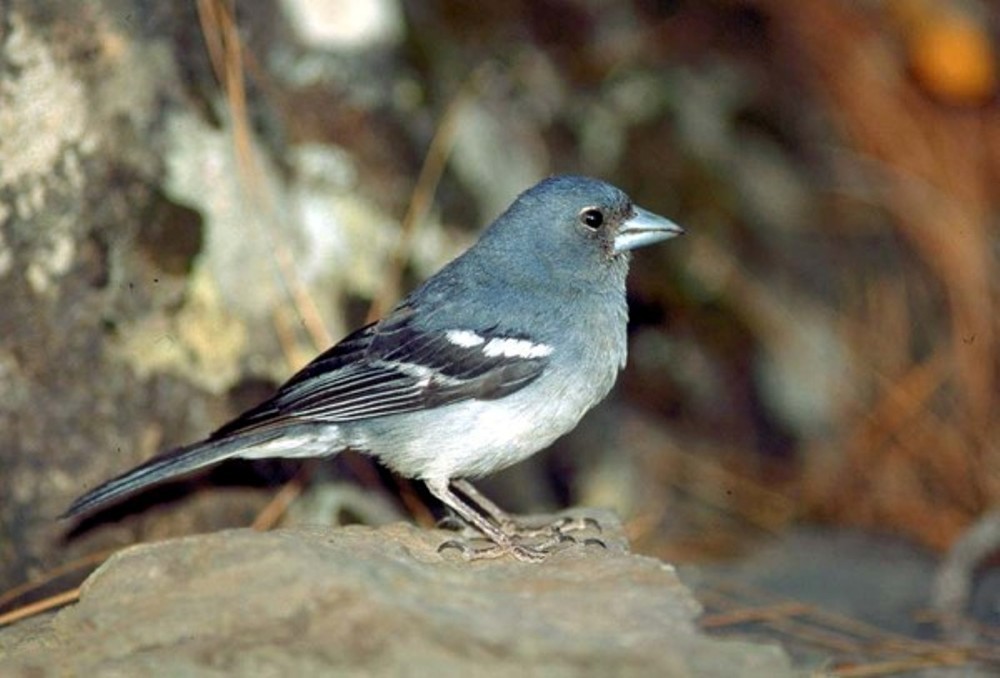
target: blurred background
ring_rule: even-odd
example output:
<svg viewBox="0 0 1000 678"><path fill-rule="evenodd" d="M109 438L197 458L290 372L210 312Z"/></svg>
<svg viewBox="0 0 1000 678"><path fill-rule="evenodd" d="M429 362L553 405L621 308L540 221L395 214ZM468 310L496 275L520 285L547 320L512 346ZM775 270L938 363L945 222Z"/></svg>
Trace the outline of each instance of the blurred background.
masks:
<svg viewBox="0 0 1000 678"><path fill-rule="evenodd" d="M686 576L707 607L706 627L778 638L808 661L951 664L987 659L1000 625L999 518L997 278L1000 139L997 81L1000 7L987 0L550 0L496 3L306 0L75 3L9 0L0 9L0 612L68 586L123 544L234 526L412 519L431 525L441 512L419 488L348 454L326 464L234 464L145 494L76 526L55 521L75 495L168 447L196 440L258 400L324 348L392 303L464 248L522 190L551 173L594 174L623 188L640 204L686 226L686 237L636 254L630 281L630 361L612 396L554 448L485 482L485 491L512 511L543 512L574 505L611 506L622 516L636 551L693 567ZM940 642L966 633L962 653Z"/></svg>

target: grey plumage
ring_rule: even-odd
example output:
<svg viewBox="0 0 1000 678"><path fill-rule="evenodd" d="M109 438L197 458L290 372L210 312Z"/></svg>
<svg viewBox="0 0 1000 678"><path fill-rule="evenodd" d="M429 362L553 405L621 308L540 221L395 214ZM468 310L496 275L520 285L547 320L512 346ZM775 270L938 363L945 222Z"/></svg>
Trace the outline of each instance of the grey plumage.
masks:
<svg viewBox="0 0 1000 678"><path fill-rule="evenodd" d="M554 176L523 193L483 234L477 243L406 297L385 318L351 334L296 374L271 398L223 426L204 441L170 451L102 485L73 502L66 516L91 512L150 485L231 458L312 457L332 455L348 447L370 454L401 475L426 481L429 490L502 549L529 560L537 556L517 544L516 535L453 494L451 482L484 476L526 458L574 427L582 415L607 394L626 359L626 323L625 282L631 249L680 234L677 225L634 206L621 190L592 178Z"/></svg>

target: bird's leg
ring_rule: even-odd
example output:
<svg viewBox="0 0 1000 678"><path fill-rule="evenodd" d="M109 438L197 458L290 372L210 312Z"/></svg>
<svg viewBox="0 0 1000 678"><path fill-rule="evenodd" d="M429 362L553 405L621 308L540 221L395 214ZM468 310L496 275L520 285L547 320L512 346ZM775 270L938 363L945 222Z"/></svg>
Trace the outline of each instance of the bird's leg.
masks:
<svg viewBox="0 0 1000 678"><path fill-rule="evenodd" d="M462 519L477 530L488 540L492 542L493 546L485 549L475 549L464 540L453 540L443 543L439 549L456 548L469 560L500 557L509 554L519 560L527 562L540 562L547 554L542 550L517 543L515 534L510 534L499 526L491 522L453 492L447 479L425 481L428 489L433 495L452 510Z"/></svg>
<svg viewBox="0 0 1000 678"><path fill-rule="evenodd" d="M571 537L567 537L550 525L538 527L526 525L516 517L506 512L475 488L470 481L462 479L451 480L451 487L459 491L474 505L484 513L503 531L507 534L522 539L544 539L541 543L533 544L533 548L548 553L554 546L567 542L573 541Z"/></svg>
<svg viewBox="0 0 1000 678"><path fill-rule="evenodd" d="M516 519L476 489L469 481L462 479L455 479L450 482L451 487L457 490L480 509L502 529L507 532L519 531L522 526Z"/></svg>
<svg viewBox="0 0 1000 678"><path fill-rule="evenodd" d="M506 532L527 538L542 537L554 538L558 542L566 541L567 533L588 530L592 530L601 533L601 526L597 521L588 517L563 517L547 525L539 526L526 525L516 517L506 512L480 492L468 481L464 479L451 480L451 486L459 491L491 518L495 521L498 526Z"/></svg>

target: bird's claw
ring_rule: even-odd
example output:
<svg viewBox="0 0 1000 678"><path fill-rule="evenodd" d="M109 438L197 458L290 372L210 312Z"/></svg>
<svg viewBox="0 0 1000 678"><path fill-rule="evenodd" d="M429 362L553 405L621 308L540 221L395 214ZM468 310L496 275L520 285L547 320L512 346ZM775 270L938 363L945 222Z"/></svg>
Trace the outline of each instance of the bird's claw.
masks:
<svg viewBox="0 0 1000 678"><path fill-rule="evenodd" d="M475 550L468 543L458 539L450 539L443 542L438 546L437 551L439 553L443 553L449 549L456 549L463 557L467 557L469 553Z"/></svg>

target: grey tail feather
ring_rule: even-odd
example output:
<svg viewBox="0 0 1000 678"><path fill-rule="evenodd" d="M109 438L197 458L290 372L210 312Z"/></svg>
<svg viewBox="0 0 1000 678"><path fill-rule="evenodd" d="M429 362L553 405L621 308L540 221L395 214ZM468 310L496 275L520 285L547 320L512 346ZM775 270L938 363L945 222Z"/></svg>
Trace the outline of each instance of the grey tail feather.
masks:
<svg viewBox="0 0 1000 678"><path fill-rule="evenodd" d="M261 437L258 433L251 436L236 436L205 440L185 447L181 447L156 457L137 467L98 486L76 499L62 515L63 519L94 512L144 488L172 478L181 476L232 457L267 440L272 436Z"/></svg>

